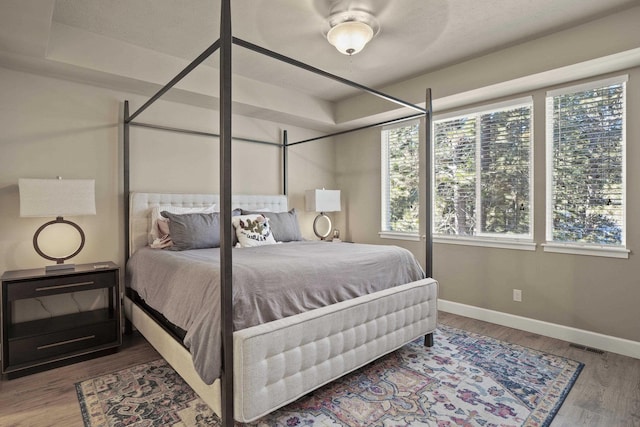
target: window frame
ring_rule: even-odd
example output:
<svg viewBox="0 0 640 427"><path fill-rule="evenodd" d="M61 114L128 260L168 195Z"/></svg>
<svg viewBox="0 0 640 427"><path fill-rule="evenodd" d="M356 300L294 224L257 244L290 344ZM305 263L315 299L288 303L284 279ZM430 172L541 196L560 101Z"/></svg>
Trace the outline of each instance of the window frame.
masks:
<svg viewBox="0 0 640 427"><path fill-rule="evenodd" d="M630 251L626 247L627 227L627 210L628 206L627 187L627 140L626 136L627 120L627 84L629 76L626 74L563 87L547 91L545 95L545 178L546 182L545 199L545 241L542 245L544 252L584 255L620 258L628 258ZM623 84L623 92L622 98L623 110L622 143L622 190L621 194L623 206L622 219L622 236L620 245L609 245L592 243L553 241L553 192L554 188L553 175L554 117L553 100L555 96L578 93L584 91L607 87L616 84Z"/></svg>
<svg viewBox="0 0 640 427"><path fill-rule="evenodd" d="M537 245L534 241L535 210L534 205L534 168L535 164L534 151L535 142L534 133L534 104L532 94L523 97L513 98L503 101L485 104L470 108L460 109L446 113L433 115L432 132L434 136L434 143L431 148L433 163L431 180L433 184L431 191L432 202L435 207L436 196L435 185L435 125L437 121L450 120L475 115L479 117L484 113L497 112L526 106L530 108L529 164L529 196L528 200L529 208L529 233L516 235L485 232L481 232L474 235L458 235L438 234L435 230L435 215L431 226L434 242L439 243L489 247L530 251L535 250ZM476 210L482 207L481 194L479 190L481 185L480 175L482 170L476 166L476 200L475 204ZM479 149L480 140L476 137L476 147L475 152L477 166L481 153Z"/></svg>

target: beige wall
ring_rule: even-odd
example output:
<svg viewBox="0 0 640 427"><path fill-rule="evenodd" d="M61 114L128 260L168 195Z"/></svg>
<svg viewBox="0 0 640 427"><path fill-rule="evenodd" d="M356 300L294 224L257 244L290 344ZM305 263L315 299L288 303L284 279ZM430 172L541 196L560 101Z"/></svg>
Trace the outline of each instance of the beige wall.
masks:
<svg viewBox="0 0 640 427"><path fill-rule="evenodd" d="M445 300L640 342L640 311L637 307L640 296L640 264L635 253L640 246L640 184L640 127L636 118L640 113L640 68L635 67L609 75L629 74L627 109L627 197L627 244L632 252L628 260L576 255L545 253L539 244L535 252L443 244L434 244L434 276L440 283L440 297ZM546 71L640 47L640 8L634 8L624 13L517 46L403 82L388 88L392 93L419 103L423 99L426 86L432 87L436 103L463 92ZM344 194L347 208L340 220L346 227L347 235L356 241L375 243L395 243L408 247L420 258L422 244L381 239L377 235L380 228L380 129L370 129L340 138L336 145L337 182ZM534 96L535 179L534 234L537 244L543 243L545 236L545 160L544 87L524 92ZM355 98L341 104L342 119L347 114L379 111L372 101ZM513 288L522 289L523 301L519 303L511 301ZM486 103L497 99L486 95ZM512 93L512 97L522 96L522 92Z"/></svg>
<svg viewBox="0 0 640 427"><path fill-rule="evenodd" d="M67 82L41 77L0 68L0 126L3 130L0 135L0 270L7 270L42 266L47 262L35 253L31 240L35 231L47 219L19 217L18 178L91 178L96 179L96 216L76 218L76 222L83 228L87 236L86 248L75 259L77 263L107 260L120 261L119 205L118 190L119 179L118 166L118 115L119 107L117 94Z"/></svg>
<svg viewBox="0 0 640 427"><path fill-rule="evenodd" d="M19 178L95 178L97 215L71 218L82 227L86 235L85 248L72 262L83 263L112 260L122 266L124 262L121 147L122 143L121 113L124 99L130 100L132 111L146 101L145 97L7 69L0 67L0 219L0 271L41 267L49 263L36 254L31 243L35 230L48 219L19 217L19 196L17 184ZM135 191L218 192L218 146L217 139L139 128L131 128L131 189ZM291 147L289 154L289 205L299 210L303 236L313 238L312 224L315 213L304 212L304 190L319 187L334 188L334 148L331 140ZM238 194L280 194L282 190L280 148L240 142L233 142L233 191ZM217 111L161 101L140 115L140 121L212 132L217 132ZM290 141L318 135L308 130L234 115L234 136L279 142L281 129L288 129ZM50 311L65 310L60 307L49 307Z"/></svg>

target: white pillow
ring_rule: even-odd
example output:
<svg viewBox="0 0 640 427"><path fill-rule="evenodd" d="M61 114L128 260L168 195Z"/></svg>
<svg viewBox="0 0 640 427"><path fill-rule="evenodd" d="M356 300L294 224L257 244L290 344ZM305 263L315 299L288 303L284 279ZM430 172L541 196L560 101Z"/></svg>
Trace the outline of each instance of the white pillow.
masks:
<svg viewBox="0 0 640 427"><path fill-rule="evenodd" d="M211 213L216 211L217 207L214 203L212 205L201 207L187 207L167 205L161 205L152 208L150 216L151 220L150 229L148 236L148 242L150 246L156 239L162 238L161 233L158 228L158 219L165 219L159 214L163 211L165 211L176 214L197 213Z"/></svg>
<svg viewBox="0 0 640 427"><path fill-rule="evenodd" d="M240 247L250 247L259 246L277 243L273 236L270 228L268 219L264 216L259 214L254 214L250 215L244 215L232 217L232 223L235 228Z"/></svg>

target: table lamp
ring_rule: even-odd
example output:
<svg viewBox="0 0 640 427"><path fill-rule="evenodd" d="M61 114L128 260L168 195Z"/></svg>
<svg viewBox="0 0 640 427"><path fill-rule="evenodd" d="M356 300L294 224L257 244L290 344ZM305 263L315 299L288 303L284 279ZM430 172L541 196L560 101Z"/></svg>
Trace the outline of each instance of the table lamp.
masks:
<svg viewBox="0 0 640 427"><path fill-rule="evenodd" d="M324 212L337 212L341 210L340 199L340 190L334 190L316 189L314 190L308 190L305 192L306 210L309 211L319 212L314 221L313 228L315 235L322 240L325 240L330 234L332 230L332 223L330 218ZM324 217L328 223L327 231L321 234L318 230L318 222Z"/></svg>
<svg viewBox="0 0 640 427"><path fill-rule="evenodd" d="M82 250L85 242L85 236L83 231L76 223L62 218L65 216L96 215L95 200L95 180L64 180L59 177L55 179L19 179L20 217L53 217L57 219L44 223L35 233L33 239L33 245L36 252L47 260L56 261L55 265L46 265L45 272L75 268L75 264L65 264L64 261L74 257ZM41 232L48 226L62 223L73 227L80 233L81 243L77 250L68 256L60 257L53 257L44 253L39 246L38 239Z"/></svg>

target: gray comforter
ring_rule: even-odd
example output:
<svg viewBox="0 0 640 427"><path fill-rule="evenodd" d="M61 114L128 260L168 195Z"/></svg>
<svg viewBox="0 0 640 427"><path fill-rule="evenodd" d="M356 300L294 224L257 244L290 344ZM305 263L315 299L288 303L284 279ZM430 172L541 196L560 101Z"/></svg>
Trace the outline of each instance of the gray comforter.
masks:
<svg viewBox="0 0 640 427"><path fill-rule="evenodd" d="M233 250L233 295L234 307L233 318L234 330L242 329L388 288L424 278L423 270L410 252L402 248L391 246L319 242L296 242ZM179 252L145 248L137 251L127 264L128 286L137 291L147 304L162 313L167 319L187 332L183 342L192 355L195 368L205 383L210 384L220 375L219 249L202 249Z"/></svg>

